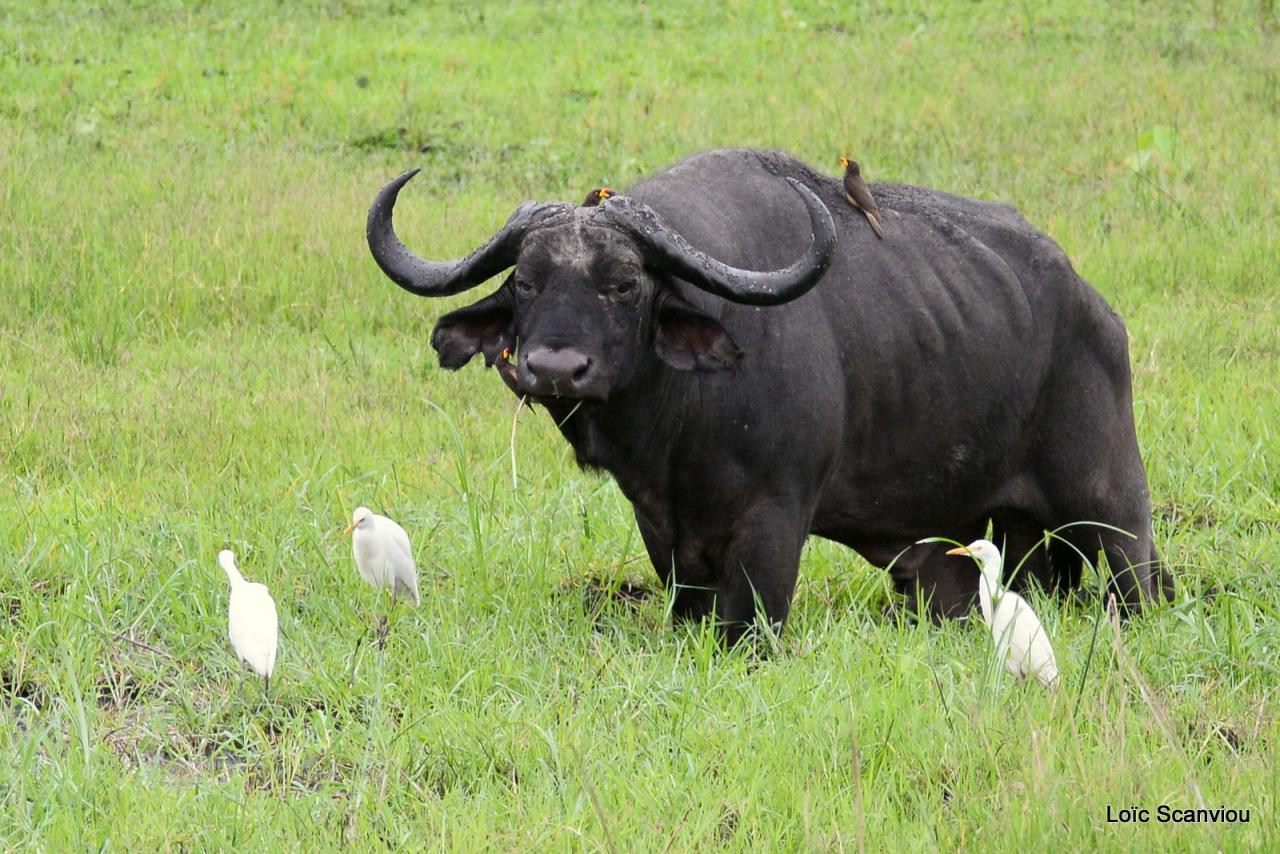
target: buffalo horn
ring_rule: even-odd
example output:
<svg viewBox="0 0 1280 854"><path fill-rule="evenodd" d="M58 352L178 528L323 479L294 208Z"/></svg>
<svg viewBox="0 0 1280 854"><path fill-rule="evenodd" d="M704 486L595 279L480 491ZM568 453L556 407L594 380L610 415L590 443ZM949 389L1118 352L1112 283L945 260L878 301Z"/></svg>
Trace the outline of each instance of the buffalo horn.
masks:
<svg viewBox="0 0 1280 854"><path fill-rule="evenodd" d="M727 265L694 248L677 232L667 227L650 207L624 196L615 194L603 203L602 209L610 219L627 230L658 256L658 262L671 273L706 291L734 302L752 305L777 305L798 298L815 286L828 269L836 239L834 224L830 212L811 190L795 179L788 177L787 181L800 196L807 209L812 230L812 238L803 255L788 267L773 271L744 270Z"/></svg>
<svg viewBox="0 0 1280 854"><path fill-rule="evenodd" d="M386 275L405 290L420 296L443 297L474 287L514 265L521 241L528 230L553 215L572 209L569 205L525 203L515 211L501 230L483 245L461 260L440 262L423 259L408 250L396 236L392 222L392 214L399 191L419 170L413 169L392 180L379 191L370 209L367 222L367 242L375 260Z"/></svg>

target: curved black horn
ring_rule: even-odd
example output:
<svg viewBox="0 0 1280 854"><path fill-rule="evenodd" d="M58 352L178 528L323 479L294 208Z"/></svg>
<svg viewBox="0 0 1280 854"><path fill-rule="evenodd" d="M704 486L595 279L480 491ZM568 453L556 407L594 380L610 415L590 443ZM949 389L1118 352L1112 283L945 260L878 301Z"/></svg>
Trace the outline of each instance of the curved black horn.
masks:
<svg viewBox="0 0 1280 854"><path fill-rule="evenodd" d="M527 203L520 206L497 234L462 260L439 262L422 259L406 248L396 236L391 220L399 190L420 171L414 168L387 183L378 193L369 211L367 223L367 241L373 257L385 274L403 289L420 296L444 297L471 288L504 271L515 263L521 241L528 230L553 214L569 209L568 205Z"/></svg>
<svg viewBox="0 0 1280 854"><path fill-rule="evenodd" d="M834 224L830 212L811 190L795 179L788 177L787 181L800 196L807 209L813 234L811 242L803 255L788 267L774 271L752 271L729 266L692 247L680 234L667 227L650 207L623 196L612 196L601 206L609 219L630 231L664 261L670 272L702 289L735 302L753 305L777 305L800 297L818 283L828 269L836 239Z"/></svg>

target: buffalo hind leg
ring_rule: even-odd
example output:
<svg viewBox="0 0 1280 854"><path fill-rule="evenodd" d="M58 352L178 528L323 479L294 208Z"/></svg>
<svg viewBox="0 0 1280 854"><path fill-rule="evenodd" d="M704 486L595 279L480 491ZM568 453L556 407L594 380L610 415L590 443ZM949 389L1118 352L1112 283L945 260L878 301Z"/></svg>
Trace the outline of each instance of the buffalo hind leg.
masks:
<svg viewBox="0 0 1280 854"><path fill-rule="evenodd" d="M953 547L946 543L927 543L910 547L893 561L890 571L896 590L914 603L919 596L934 622L939 623L945 618L960 618L972 608L977 599L979 569L971 558L947 555L946 551ZM966 544L981 536L981 528L977 527L951 539ZM888 565L888 560L880 565Z"/></svg>
<svg viewBox="0 0 1280 854"><path fill-rule="evenodd" d="M993 541L1000 550L1003 559L1002 584L1012 589L1023 591L1029 590L1032 579L1044 590L1052 591L1060 586L1045 546L1044 526L1019 511L1001 510L993 514Z"/></svg>
<svg viewBox="0 0 1280 854"><path fill-rule="evenodd" d="M1046 526L1023 512L1005 509L992 513L993 541L1001 551L1003 562L1002 581L1006 586L1019 591L1026 591L1033 578L1045 592L1061 595L1079 587L1083 563L1081 555L1067 538L1061 535L1051 536L1046 531Z"/></svg>
<svg viewBox="0 0 1280 854"><path fill-rule="evenodd" d="M1055 506L1056 534L1097 569L1099 553L1105 555L1110 575L1108 588L1127 609L1135 610L1173 598L1173 582L1161 564L1154 546L1150 507L1143 471L1135 453L1126 466L1120 461L1110 470L1090 474L1088 467L1061 490Z"/></svg>
<svg viewBox="0 0 1280 854"><path fill-rule="evenodd" d="M1001 550L1004 561L1002 577L1005 584L1012 589L1025 593L1033 578L1045 592L1061 596L1078 589L1081 582L1084 559L1076 544L1063 534L1050 535L1043 526L1020 514L1012 518L1002 513L993 515L994 542Z"/></svg>
<svg viewBox="0 0 1280 854"><path fill-rule="evenodd" d="M1043 444L1035 454L1036 479L1051 506L1052 527L1096 566L1099 551L1105 554L1111 575L1110 588L1124 605L1134 610L1173 597L1172 580L1161 566L1152 541L1150 495L1134 428L1129 362L1123 327L1113 318L1100 314L1096 346L1056 361L1042 408Z"/></svg>
<svg viewBox="0 0 1280 854"><path fill-rule="evenodd" d="M1069 541L1096 569L1100 553L1105 555L1110 576L1107 590L1115 594L1120 604L1129 610L1139 610L1144 606L1173 600L1173 581L1161 562L1154 545L1149 525L1142 523L1133 524L1129 529L1115 524L1116 530L1086 523L1072 526L1060 531L1059 535Z"/></svg>

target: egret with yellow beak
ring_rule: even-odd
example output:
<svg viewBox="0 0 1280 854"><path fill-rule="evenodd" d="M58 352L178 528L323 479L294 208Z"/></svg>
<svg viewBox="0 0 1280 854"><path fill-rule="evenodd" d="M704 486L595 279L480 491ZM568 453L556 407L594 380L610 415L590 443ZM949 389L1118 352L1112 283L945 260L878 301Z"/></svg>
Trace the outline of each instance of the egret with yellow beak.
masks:
<svg viewBox="0 0 1280 854"><path fill-rule="evenodd" d="M1002 558L998 548L988 540L980 539L966 546L949 550L946 554L972 557L980 563L979 602L982 614L995 642L997 654L1009 672L1020 678L1033 676L1048 688L1055 688L1060 678L1051 643L1039 619L1029 604L1019 594L1003 589L1000 581Z"/></svg>
<svg viewBox="0 0 1280 854"><path fill-rule="evenodd" d="M351 523L344 532L352 535L354 558L361 578L372 587L392 590L393 597L410 599L416 607L420 601L416 568L407 534L399 524L362 506L354 511Z"/></svg>

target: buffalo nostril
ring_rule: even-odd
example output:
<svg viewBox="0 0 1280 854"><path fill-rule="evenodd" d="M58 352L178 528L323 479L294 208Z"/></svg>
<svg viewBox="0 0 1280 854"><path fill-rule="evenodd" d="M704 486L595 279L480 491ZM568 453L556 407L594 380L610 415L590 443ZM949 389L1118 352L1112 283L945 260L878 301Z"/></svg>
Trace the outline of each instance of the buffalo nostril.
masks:
<svg viewBox="0 0 1280 854"><path fill-rule="evenodd" d="M572 347L534 346L523 355L519 375L522 388L533 394L567 395L572 396L593 388L600 375L592 357Z"/></svg>

